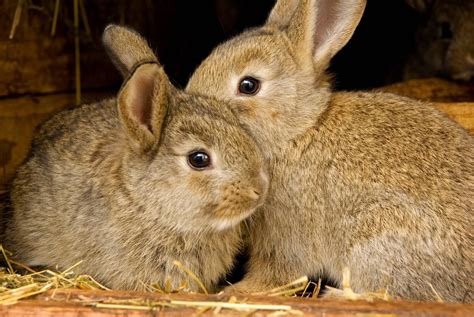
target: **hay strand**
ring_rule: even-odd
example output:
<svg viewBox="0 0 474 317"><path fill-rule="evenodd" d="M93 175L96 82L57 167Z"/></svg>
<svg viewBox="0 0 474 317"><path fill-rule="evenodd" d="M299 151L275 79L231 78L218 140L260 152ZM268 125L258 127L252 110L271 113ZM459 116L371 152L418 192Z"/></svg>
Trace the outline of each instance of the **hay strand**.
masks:
<svg viewBox="0 0 474 317"><path fill-rule="evenodd" d="M431 283L428 283L428 284L436 297L436 301L440 303L443 303L444 302L440 295L439 294L436 290Z"/></svg>
<svg viewBox="0 0 474 317"><path fill-rule="evenodd" d="M94 290L110 290L88 275L75 275L72 270L79 266L80 262L59 273L49 270L36 271L28 266L9 259L10 252L5 249L0 243L0 248L3 259L7 266L7 270L1 267L0 274L0 305L5 305L12 304L21 299L28 298L38 295L45 292L50 289L67 288ZM13 266L19 267L29 273L23 275L16 273Z"/></svg>
<svg viewBox="0 0 474 317"><path fill-rule="evenodd" d="M207 295L208 293L207 289L206 288L199 278L192 272L188 269L181 263L178 261L174 261L173 263L181 270L187 274L196 282L203 292L203 293Z"/></svg>
<svg viewBox="0 0 474 317"><path fill-rule="evenodd" d="M252 295L261 296L259 295L270 296L291 296L298 292L305 290L307 287L309 280L307 276L302 276L296 280L282 286L269 290L261 292L257 292L250 294Z"/></svg>
<svg viewBox="0 0 474 317"><path fill-rule="evenodd" d="M79 105L81 102L81 82L80 59L80 49L79 26L79 0L74 0L73 2L74 6L73 10L74 16L74 26L75 48L75 80L76 100L76 105Z"/></svg>
<svg viewBox="0 0 474 317"><path fill-rule="evenodd" d="M21 17L22 10L24 2L24 0L18 0L14 15L14 16L11 29L9 36L9 38L10 40L14 38L15 33L20 21Z"/></svg>
<svg viewBox="0 0 474 317"><path fill-rule="evenodd" d="M326 298L336 299L353 300L364 300L368 301L381 300L391 300L391 298L388 294L387 290L381 290L377 292L371 292L357 293L353 291L350 285L350 271L346 266L343 270L342 290L330 286L326 286L327 292L324 296Z"/></svg>
<svg viewBox="0 0 474 317"><path fill-rule="evenodd" d="M56 31L57 24L59 12L60 2L60 0L55 0L55 4L54 9L53 18L51 30L51 36L53 37L55 35Z"/></svg>
<svg viewBox="0 0 474 317"><path fill-rule="evenodd" d="M88 19L87 12L86 12L83 0L79 0L79 6L81 17L84 27L87 37L91 37L91 31Z"/></svg>
<svg viewBox="0 0 474 317"><path fill-rule="evenodd" d="M5 261L7 264L9 273L12 274L14 274L14 271L12 267L8 256L7 255L5 250L2 244L0 244L0 248Z"/></svg>
<svg viewBox="0 0 474 317"><path fill-rule="evenodd" d="M171 301L149 302L143 302L142 304L110 303L89 303L88 306L92 306L96 308L115 309L140 310L154 310L166 307L181 307L203 309L228 309L245 312L258 310L275 311L291 311L292 307L288 305L255 304L245 303L220 302L218 301L195 301L169 300Z"/></svg>

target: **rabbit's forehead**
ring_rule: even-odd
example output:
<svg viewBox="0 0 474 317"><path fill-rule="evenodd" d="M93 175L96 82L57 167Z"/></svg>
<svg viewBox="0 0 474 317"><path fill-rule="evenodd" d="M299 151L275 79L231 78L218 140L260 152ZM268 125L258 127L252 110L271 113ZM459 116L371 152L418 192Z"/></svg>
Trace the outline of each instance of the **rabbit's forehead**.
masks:
<svg viewBox="0 0 474 317"><path fill-rule="evenodd" d="M474 12L474 1L437 1L434 6L434 10L432 12L435 18L433 22L447 22L457 24L459 25L464 24L474 24L474 19L471 17Z"/></svg>
<svg viewBox="0 0 474 317"><path fill-rule="evenodd" d="M258 35L254 36L244 36L222 44L209 57L214 64L220 61L219 64L223 65L227 65L235 72L239 73L243 72L251 66L255 66L269 64L273 64L278 65L287 61L287 51L283 49L281 43L279 43L277 37L268 35Z"/></svg>
<svg viewBox="0 0 474 317"><path fill-rule="evenodd" d="M216 96L222 98L233 95L236 91L236 86L239 79L246 76L251 76L259 79L269 80L279 76L294 64L290 54L286 47L277 42L278 38L274 36L264 35L259 36L252 36L238 37L219 46L213 52L198 68L191 78L187 86L187 90Z"/></svg>
<svg viewBox="0 0 474 317"><path fill-rule="evenodd" d="M195 115L200 116L208 116L221 117L223 120L237 122L235 117L232 112L228 110L228 107L225 101L202 95L203 94L197 94L181 91L177 91L173 98L173 107L169 110L177 116L191 116Z"/></svg>
<svg viewBox="0 0 474 317"><path fill-rule="evenodd" d="M162 143L160 152L166 156L170 154L174 157L185 157L191 153L198 150L202 150L211 155L213 161L222 167L242 168L242 161L246 161L253 166L257 167L261 166L263 161L261 153L255 141L239 127L222 121L209 120L209 118L201 118L197 120L190 119L166 130Z"/></svg>
<svg viewBox="0 0 474 317"><path fill-rule="evenodd" d="M210 149L215 148L225 150L233 150L250 149L255 150L256 144L246 131L239 125L233 116L230 117L217 112L196 108L194 112L182 112L171 117L164 132L164 142L169 146L184 145L185 148L206 148Z"/></svg>

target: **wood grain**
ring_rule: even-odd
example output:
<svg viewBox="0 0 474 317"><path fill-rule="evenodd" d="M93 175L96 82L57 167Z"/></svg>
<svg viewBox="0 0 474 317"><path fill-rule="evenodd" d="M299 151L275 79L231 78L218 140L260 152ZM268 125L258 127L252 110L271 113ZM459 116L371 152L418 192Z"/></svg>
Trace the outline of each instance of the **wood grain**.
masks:
<svg viewBox="0 0 474 317"><path fill-rule="evenodd" d="M434 107L446 113L448 117L452 119L468 130L472 134L474 134L474 102L464 102L460 103L434 103Z"/></svg>
<svg viewBox="0 0 474 317"><path fill-rule="evenodd" d="M389 92L425 101L450 103L457 102L474 102L474 83L456 82L439 78L427 78L425 79L414 79L389 85L375 89L379 91Z"/></svg>
<svg viewBox="0 0 474 317"><path fill-rule="evenodd" d="M229 302L230 295L171 294L165 295L152 293L108 291L59 290L54 293L50 292L34 300L25 300L13 305L0 306L0 315L7 317L32 316L48 317L59 316L77 317L134 316L228 316L242 316L245 312L228 309L217 311L213 308L202 313L195 308L171 307L159 307L142 310L101 308L93 307L92 303L104 301L132 299L146 300L155 302L186 301L214 301ZM287 312L286 315L325 317L383 316L474 316L474 305L460 304L427 303L396 301L379 301L375 302L310 299L297 298L237 296L237 301L255 304L266 304L291 306L292 314ZM281 312L258 310L252 316L279 316L285 315ZM78 302L79 298L83 302L88 301L89 305Z"/></svg>

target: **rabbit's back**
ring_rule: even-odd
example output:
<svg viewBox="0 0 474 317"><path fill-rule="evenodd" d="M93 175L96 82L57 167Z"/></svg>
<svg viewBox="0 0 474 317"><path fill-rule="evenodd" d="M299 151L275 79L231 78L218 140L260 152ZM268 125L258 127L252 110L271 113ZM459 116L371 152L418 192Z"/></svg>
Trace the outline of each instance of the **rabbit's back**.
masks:
<svg viewBox="0 0 474 317"><path fill-rule="evenodd" d="M33 143L30 155L24 164L19 168L11 189L11 198L14 211L8 221L6 233L7 243L16 253L17 258L30 264L50 264L52 258L57 264L66 261L65 265L81 261L83 256L82 250L89 248L91 254L98 251L97 238L102 234L101 226L107 226L106 222L108 206L105 195L101 195L101 181L107 173L113 173L112 166L107 166L108 158L120 151L120 129L113 100L100 103L83 106L57 114L43 125ZM92 232L93 228L98 228L97 232Z"/></svg>
<svg viewBox="0 0 474 317"><path fill-rule="evenodd" d="M472 210L472 196L466 194L474 192L474 141L467 131L438 111L426 104L395 95L380 93L335 93L327 112L320 120L320 125L314 135L323 144L327 143L327 147L333 153L328 153L341 169L348 173L347 178L356 181L382 185L386 188L397 189L419 199L428 198L446 202L450 201L464 210Z"/></svg>
<svg viewBox="0 0 474 317"><path fill-rule="evenodd" d="M427 287L430 282L448 300L460 300L466 289L473 289L472 281L474 254L474 237L472 233L474 185L474 143L472 137L462 128L428 105L394 95L373 93L338 93L333 95L330 105L314 130L293 144L292 151L301 155L294 163L300 166L289 169L297 173L283 176L296 192L311 187L311 199L306 199L303 193L299 208L303 211L302 227L308 226L307 232L321 232L321 239L312 241L317 245L307 246L307 250L318 250L324 254L315 254L314 258L324 257L322 270L335 275L348 265L354 276L353 285L356 290L377 289L386 287L402 296L412 296L417 293L420 299L430 299L433 294ZM382 270L387 277L386 281L370 279L365 274ZM406 289L405 280L413 279L411 290Z"/></svg>

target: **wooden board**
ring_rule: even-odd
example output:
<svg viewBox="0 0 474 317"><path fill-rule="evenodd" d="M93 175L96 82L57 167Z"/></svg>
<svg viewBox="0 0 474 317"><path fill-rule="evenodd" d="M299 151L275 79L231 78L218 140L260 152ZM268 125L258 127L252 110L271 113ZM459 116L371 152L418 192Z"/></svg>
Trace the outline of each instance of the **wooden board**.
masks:
<svg viewBox="0 0 474 317"><path fill-rule="evenodd" d="M468 130L472 134L474 134L474 102L462 102L458 103L435 103L434 106L438 109L444 112L452 119Z"/></svg>
<svg viewBox="0 0 474 317"><path fill-rule="evenodd" d="M0 4L1 17L0 22L0 97L15 96L32 93L57 93L75 90L75 67L74 30L72 26L72 2L61 1L55 36L51 36L52 16L55 1L44 1L36 2L13 0L2 0ZM86 35L84 26L81 20L79 33L81 38L80 50L82 90L109 87L120 81L120 76L109 61L100 43L100 34L106 24L112 16L116 15L116 1L99 1L85 2L85 9L93 32L90 36ZM17 26L12 39L10 36L18 3L23 3ZM135 13L130 19L138 20L139 15ZM143 8L143 4L136 4L136 6Z"/></svg>
<svg viewBox="0 0 474 317"><path fill-rule="evenodd" d="M156 302L171 304L175 301L186 302L208 301L229 303L230 296L225 294L219 295L178 294L166 295L151 293L103 291L59 290L55 292L51 291L35 300L24 300L12 305L0 306L0 315L5 317L36 316L100 317L105 316L217 316L246 316L249 312L225 308L216 310L215 306L203 312L195 307L168 307L158 306L140 309L97 307L97 303L108 301L122 301L122 306L125 300L146 300L150 303ZM252 316L289 316L340 317L362 317L427 316L474 316L474 305L462 304L425 303L397 301L380 301L372 302L362 301L307 299L299 298L236 296L237 302L253 305L278 305L285 309L266 310L262 309L254 310Z"/></svg>
<svg viewBox="0 0 474 317"><path fill-rule="evenodd" d="M474 83L456 82L439 78L429 78L425 79L415 79L388 85L375 90L389 92L425 101L449 103L460 102L474 102Z"/></svg>

